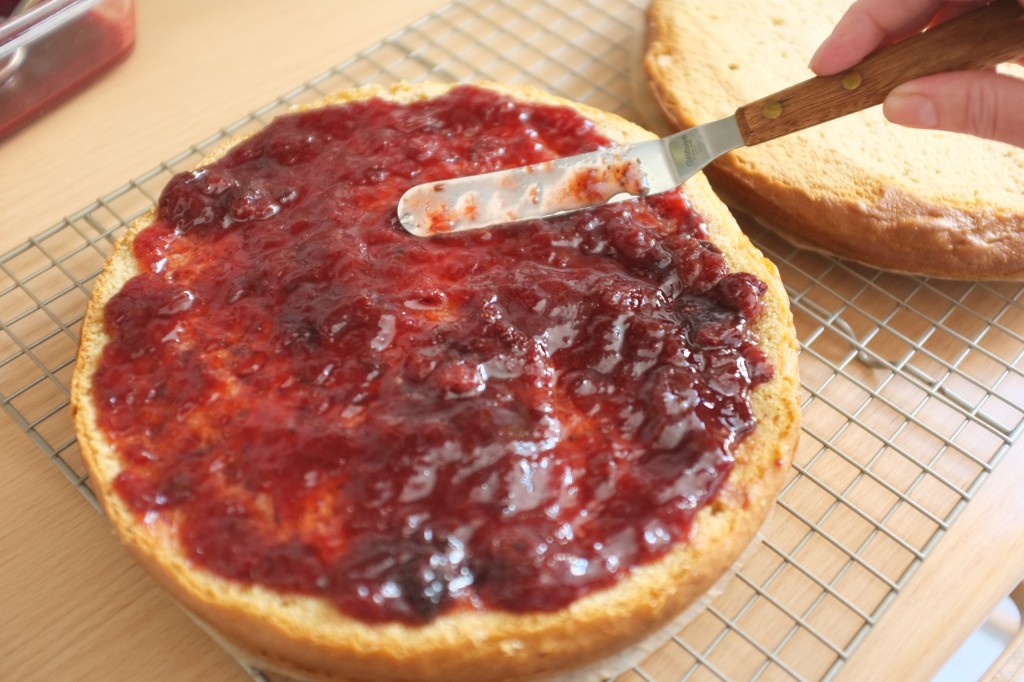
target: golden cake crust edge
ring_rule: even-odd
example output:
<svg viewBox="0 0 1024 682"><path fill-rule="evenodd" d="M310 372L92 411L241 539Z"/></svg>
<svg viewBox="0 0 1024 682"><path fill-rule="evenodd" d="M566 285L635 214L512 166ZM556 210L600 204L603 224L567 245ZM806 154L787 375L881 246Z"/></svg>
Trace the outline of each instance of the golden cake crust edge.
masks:
<svg viewBox="0 0 1024 682"><path fill-rule="evenodd" d="M465 611L445 614L424 627L393 623L370 625L343 615L329 604L312 596L279 594L257 585L240 585L193 566L179 550L167 524L141 524L111 488L119 467L116 453L96 425L96 410L90 395L91 381L106 341L103 325L103 306L135 272L132 244L135 236L155 218L153 211L139 218L117 242L97 282L83 324L77 365L72 380L71 408L92 487L121 542L168 593L233 646L271 668L302 677L331 680L474 680L485 669L501 680L530 680L592 662L659 629L704 594L729 567L755 536L786 477L799 430L797 347L788 300L775 268L750 243L700 175L686 186L695 209L704 217L734 270L750 271L768 284L757 332L776 341L763 347L775 368L775 379L755 390L751 404L760 424L738 449L736 467L714 503L697 514L690 543L680 545L659 560L639 567L611 588L586 595L560 611L523 614ZM522 100L572 106L591 119L605 135L619 142L650 137L649 133L615 116L529 88L479 83ZM376 97L406 102L441 95L450 85L423 84L360 88L336 94L303 108ZM213 162L239 141L235 138L213 152L200 165Z"/></svg>
<svg viewBox="0 0 1024 682"><path fill-rule="evenodd" d="M888 184L883 176L855 175L864 169L834 166L825 155L814 156L814 135L805 131L753 147L741 148L721 157L704 171L717 192L729 204L795 244L887 271L952 279L1024 280L1024 204L1014 213L988 204L983 193L977 200L954 203L937 194L919 194ZM706 54L683 54L678 47L688 43L679 26L693 23L681 0L653 0L647 10L642 64L651 90L668 121L679 130L710 122L696 115L691 99L703 96L705 92L688 88L687 73L699 73L708 78L730 58L718 54L713 65ZM804 162L812 169L800 183L772 172L781 164ZM905 130L910 150L927 140L953 137L953 133ZM852 115L871 126L889 126L876 110ZM998 144L962 136L980 148ZM735 100L730 106L739 107L747 102ZM771 55L749 56L771 60ZM757 98L771 92L758 90ZM824 125L843 126L839 121Z"/></svg>

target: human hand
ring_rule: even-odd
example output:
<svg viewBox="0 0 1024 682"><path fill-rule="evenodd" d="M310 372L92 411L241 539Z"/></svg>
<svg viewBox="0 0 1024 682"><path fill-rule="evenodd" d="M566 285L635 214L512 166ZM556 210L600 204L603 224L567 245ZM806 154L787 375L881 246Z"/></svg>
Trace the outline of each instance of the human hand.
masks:
<svg viewBox="0 0 1024 682"><path fill-rule="evenodd" d="M911 127L945 130L964 133L1024 146L1024 80L989 69L983 70L942 73L908 82L893 89L883 104L883 114L892 122ZM832 75L853 66L878 47L900 40L924 29L985 4L976 0L855 0L811 59L810 67L817 75ZM1024 9L1024 0L1018 1Z"/></svg>

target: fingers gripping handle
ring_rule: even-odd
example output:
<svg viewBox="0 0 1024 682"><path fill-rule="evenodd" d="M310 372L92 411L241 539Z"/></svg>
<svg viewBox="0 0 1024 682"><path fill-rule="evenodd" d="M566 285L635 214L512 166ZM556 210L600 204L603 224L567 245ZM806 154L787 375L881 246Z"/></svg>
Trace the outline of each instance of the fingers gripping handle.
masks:
<svg viewBox="0 0 1024 682"><path fill-rule="evenodd" d="M747 145L757 144L880 104L892 89L905 82L936 73L991 67L1024 54L1024 10L1016 0L997 0L992 3L869 55L858 65L843 73L822 77L815 77L739 108L736 114L742 136Z"/></svg>

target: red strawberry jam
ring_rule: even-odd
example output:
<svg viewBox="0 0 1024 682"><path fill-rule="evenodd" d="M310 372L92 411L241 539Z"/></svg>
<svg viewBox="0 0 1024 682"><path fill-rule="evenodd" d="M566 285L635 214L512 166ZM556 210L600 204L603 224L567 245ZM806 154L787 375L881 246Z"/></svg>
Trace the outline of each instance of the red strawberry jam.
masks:
<svg viewBox="0 0 1024 682"><path fill-rule="evenodd" d="M423 622L454 608L496 608L519 612L556 609L613 581L686 539L694 515L713 498L732 467L735 444L754 428L747 394L773 374L747 325L758 313L765 285L749 274L731 273L682 193L677 190L542 222L424 239L405 234L395 216L399 196L413 184L525 164L607 146L592 124L567 108L516 103L490 91L465 86L430 101L400 106L375 99L281 117L208 168L175 176L159 199L158 219L134 241L141 273L106 305L109 339L94 383L101 424L124 459L115 489L143 521L175 523L184 549L193 562L227 578L328 598L343 612L367 621Z"/></svg>

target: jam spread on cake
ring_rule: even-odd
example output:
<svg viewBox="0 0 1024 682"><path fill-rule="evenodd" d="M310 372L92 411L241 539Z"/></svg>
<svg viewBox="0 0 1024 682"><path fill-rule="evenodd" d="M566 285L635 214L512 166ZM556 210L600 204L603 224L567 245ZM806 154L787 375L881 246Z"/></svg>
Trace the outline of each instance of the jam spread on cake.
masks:
<svg viewBox="0 0 1024 682"><path fill-rule="evenodd" d="M395 216L400 194L417 183L527 164L608 146L591 123L569 108L518 103L492 91L462 85L435 99L402 105L374 99L283 116L206 168L174 176L160 198L155 221L133 242L140 270L104 309L108 341L93 383L100 425L122 455L123 467L114 488L143 523L173 523L189 560L229 579L328 598L343 612L366 621L424 622L454 608L495 608L519 612L558 609L685 541L695 514L712 500L731 470L736 444L754 428L748 394L774 372L747 327L758 314L765 285L749 274L731 272L681 191L649 196L539 222L424 239L405 234Z"/></svg>

